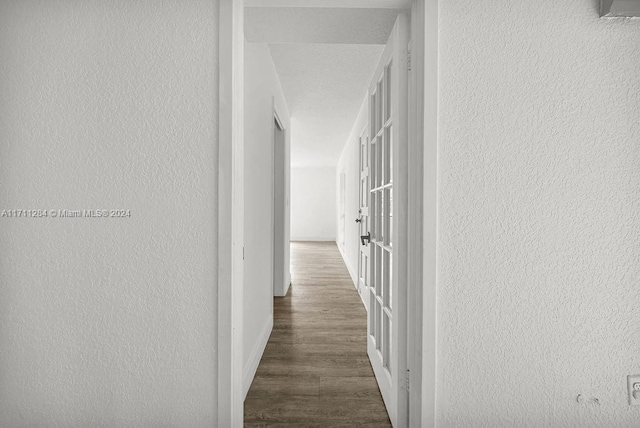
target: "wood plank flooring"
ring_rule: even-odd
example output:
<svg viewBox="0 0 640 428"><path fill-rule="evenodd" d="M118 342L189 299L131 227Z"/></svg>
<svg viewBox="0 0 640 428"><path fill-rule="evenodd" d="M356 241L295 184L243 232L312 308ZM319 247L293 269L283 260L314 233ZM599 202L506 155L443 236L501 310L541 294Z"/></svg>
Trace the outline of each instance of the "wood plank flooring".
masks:
<svg viewBox="0 0 640 428"><path fill-rule="evenodd" d="M292 285L287 296L274 299L274 328L245 402L245 427L297 426L302 427L391 427L367 354L366 347L366 311L354 286L335 243L295 242L291 244Z"/></svg>

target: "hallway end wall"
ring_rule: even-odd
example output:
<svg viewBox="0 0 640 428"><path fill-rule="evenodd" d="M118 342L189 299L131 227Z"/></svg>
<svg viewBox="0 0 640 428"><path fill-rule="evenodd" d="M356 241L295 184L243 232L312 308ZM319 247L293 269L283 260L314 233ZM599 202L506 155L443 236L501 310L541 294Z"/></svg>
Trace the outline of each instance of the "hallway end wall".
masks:
<svg viewBox="0 0 640 428"><path fill-rule="evenodd" d="M272 262L273 248L274 201L272 195L274 171L274 104L285 129L285 158L290 154L290 131L289 112L268 45L263 43L245 43L245 234L243 337L244 349L244 386L246 394L252 381L270 333L273 320L274 275ZM287 287L290 281L289 246L289 238L285 236L285 265L284 269L286 284L279 285ZM288 187L290 168L285 168L285 198L289 198ZM285 235L288 231L289 214L285 211ZM289 165L288 158L284 162Z"/></svg>
<svg viewBox="0 0 640 428"><path fill-rule="evenodd" d="M438 378L437 426L574 426L629 427L639 425L640 407L629 407L626 376L640 373L640 215L640 20L599 18L597 0L540 0L499 5L494 1L447 0L439 2L439 166Z"/></svg>
<svg viewBox="0 0 640 428"><path fill-rule="evenodd" d="M296 167L291 169L291 241L336 241L336 204L335 167Z"/></svg>

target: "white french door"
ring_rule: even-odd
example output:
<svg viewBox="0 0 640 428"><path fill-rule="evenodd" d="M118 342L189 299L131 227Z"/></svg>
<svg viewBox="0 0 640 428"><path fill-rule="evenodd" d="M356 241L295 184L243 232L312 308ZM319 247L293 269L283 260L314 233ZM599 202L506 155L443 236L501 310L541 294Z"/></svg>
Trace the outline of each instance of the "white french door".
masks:
<svg viewBox="0 0 640 428"><path fill-rule="evenodd" d="M361 167L361 186L368 185L366 230L364 219L361 223L362 235L370 235L368 242L365 237L361 256L366 262L364 283L368 290L368 354L387 409L392 423L395 427L405 427L408 423L407 338L407 231L407 196L408 96L407 92L408 78L407 74L408 18L403 14L398 17L369 89L369 110L368 169L366 173ZM365 150L361 140L361 157Z"/></svg>

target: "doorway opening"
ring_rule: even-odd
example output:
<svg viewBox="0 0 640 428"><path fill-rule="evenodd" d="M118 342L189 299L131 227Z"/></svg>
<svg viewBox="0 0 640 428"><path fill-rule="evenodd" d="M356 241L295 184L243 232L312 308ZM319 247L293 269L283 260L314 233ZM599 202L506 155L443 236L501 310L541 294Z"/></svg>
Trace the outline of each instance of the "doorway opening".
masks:
<svg viewBox="0 0 640 428"><path fill-rule="evenodd" d="M245 116L258 99L270 99L282 114L268 117L273 131L271 192L273 196L271 254L272 296L285 296L277 290L287 273L281 260L288 260L286 231L302 241L331 241L341 255L351 280L351 292L360 291L368 314L364 317L368 357L393 426L407 426L409 422L409 345L419 352L419 343L408 343L408 249L411 245L408 230L409 169L418 162L409 162L410 143L408 79L409 21L408 10L390 10L293 7L254 7L246 8L245 72L255 71L246 82ZM271 320L289 322L289 336L283 337L281 330L274 340L285 340L287 348L306 337L296 325L307 325L295 309L289 310L286 321L278 318L271 305ZM306 282L329 275L322 257L312 258L313 273L302 274ZM263 362L272 363L271 341L249 343L253 356L265 355ZM344 156L346 135L355 142L353 159L337 165ZM245 135L251 137L254 125L264 117L261 112L256 121L251 110L245 120ZM306 176L301 192L289 190L290 176ZM300 217L312 233L294 234L293 223ZM268 371L256 367L264 386L265 374L287 370L267 365ZM390 23L384 36L377 34L368 42L362 40L384 27L380 20ZM332 219L327 236L317 227L323 218ZM310 250L330 255L315 244L299 247L308 256ZM334 309L317 304L316 308L328 321ZM245 311L245 324L252 324L258 312ZM349 22L349 34L340 33L340 27L346 18ZM364 64L370 64L365 76L353 71ZM355 60L357 64L350 71L340 67ZM260 181L247 164L247 177ZM302 217L295 215L296 207L304 207L306 212ZM253 148L245 142L246 157L251 157ZM291 230L283 219L291 211ZM245 297L253 298L245 279ZM268 339L272 332L266 330L260 340ZM318 289L306 288L303 293L314 294ZM308 351L291 348L292 355ZM362 30L354 39L354 26ZM305 310L313 310L313 304L306 303ZM356 102L349 107L354 91ZM321 214L328 205L330 214ZM312 367L325 375L322 367ZM245 264L245 273L253 267ZM286 202L291 191L291 205ZM343 163L354 165L351 169Z"/></svg>

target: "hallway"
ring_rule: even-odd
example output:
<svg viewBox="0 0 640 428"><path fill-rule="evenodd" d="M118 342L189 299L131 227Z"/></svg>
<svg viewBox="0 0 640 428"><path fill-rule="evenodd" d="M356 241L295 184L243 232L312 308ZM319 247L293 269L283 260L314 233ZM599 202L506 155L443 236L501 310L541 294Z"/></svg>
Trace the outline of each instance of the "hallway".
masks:
<svg viewBox="0 0 640 428"><path fill-rule="evenodd" d="M366 311L356 291L336 245L332 242L291 242L292 286L287 296L274 300L274 328L245 402L245 426L291 425L296 426L350 426L389 427L390 423L366 352Z"/></svg>

